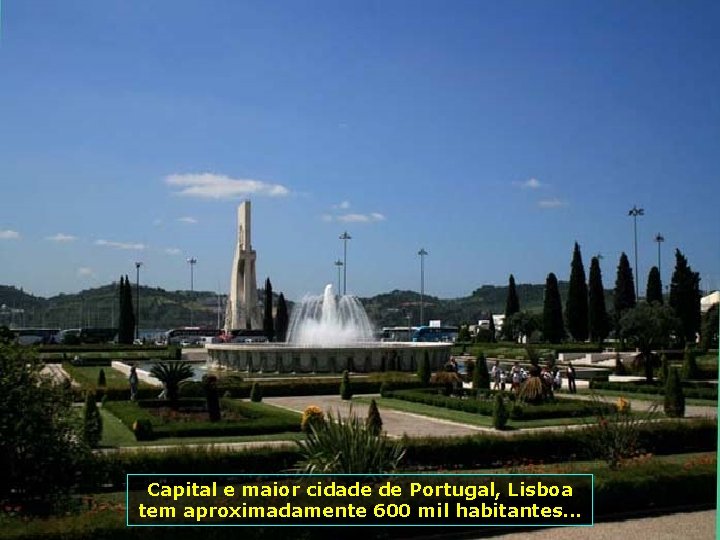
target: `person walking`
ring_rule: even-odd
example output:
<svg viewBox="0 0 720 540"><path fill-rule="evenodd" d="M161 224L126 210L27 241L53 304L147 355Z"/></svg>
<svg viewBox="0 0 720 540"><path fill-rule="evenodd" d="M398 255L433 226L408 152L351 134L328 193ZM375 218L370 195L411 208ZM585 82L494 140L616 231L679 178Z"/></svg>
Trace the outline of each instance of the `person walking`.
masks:
<svg viewBox="0 0 720 540"><path fill-rule="evenodd" d="M499 360L496 360L491 370L491 375L493 382L493 390L500 390L501 375L501 371Z"/></svg>
<svg viewBox="0 0 720 540"><path fill-rule="evenodd" d="M571 362L569 362L567 367L566 374L568 382L568 388L569 392L573 394L577 392L576 385L576 372Z"/></svg>

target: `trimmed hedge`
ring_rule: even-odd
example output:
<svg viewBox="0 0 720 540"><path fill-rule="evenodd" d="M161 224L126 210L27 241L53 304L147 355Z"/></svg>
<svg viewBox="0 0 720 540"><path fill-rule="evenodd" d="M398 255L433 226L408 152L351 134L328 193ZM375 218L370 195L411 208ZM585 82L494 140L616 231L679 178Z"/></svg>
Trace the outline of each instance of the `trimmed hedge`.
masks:
<svg viewBox="0 0 720 540"><path fill-rule="evenodd" d="M510 401L508 407L511 419L535 420L540 419L592 416L600 411L605 414L612 413L615 409L615 405L606 403L598 404L581 400L564 399L540 405L536 405ZM386 391L382 395L383 397L390 398L460 411L478 414L485 416L492 416L494 411L494 394L490 392L481 392L477 394L477 398L462 399L438 394L436 389L426 389L421 389Z"/></svg>
<svg viewBox="0 0 720 540"><path fill-rule="evenodd" d="M622 392L664 396L666 390L660 381L652 384L648 384L644 381L618 382L600 382L595 380L591 380L590 385L590 389L607 390ZM686 398L713 400L718 400L718 389L716 384L697 381L682 381L683 392Z"/></svg>

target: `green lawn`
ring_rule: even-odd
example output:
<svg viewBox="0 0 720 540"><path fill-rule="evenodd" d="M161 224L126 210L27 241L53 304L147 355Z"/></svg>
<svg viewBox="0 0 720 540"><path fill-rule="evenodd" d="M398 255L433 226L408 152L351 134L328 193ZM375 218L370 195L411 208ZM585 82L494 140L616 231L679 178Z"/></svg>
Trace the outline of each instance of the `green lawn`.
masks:
<svg viewBox="0 0 720 540"><path fill-rule="evenodd" d="M107 366L102 367L98 366L74 366L68 363L64 363L63 367L69 375L85 389L96 388L100 369L104 370L106 378L106 386L125 389L129 389L128 376L113 367ZM153 388L147 383L140 380L139 388Z"/></svg>
<svg viewBox="0 0 720 540"><path fill-rule="evenodd" d="M658 403L662 406L664 400L664 396L660 395L645 394L639 393L625 392L614 390L607 390L595 389L591 390L583 389L579 389L577 394L586 395L595 394L601 396L622 397L633 400L654 402ZM713 400L694 399L686 398L686 405L717 407L718 402Z"/></svg>

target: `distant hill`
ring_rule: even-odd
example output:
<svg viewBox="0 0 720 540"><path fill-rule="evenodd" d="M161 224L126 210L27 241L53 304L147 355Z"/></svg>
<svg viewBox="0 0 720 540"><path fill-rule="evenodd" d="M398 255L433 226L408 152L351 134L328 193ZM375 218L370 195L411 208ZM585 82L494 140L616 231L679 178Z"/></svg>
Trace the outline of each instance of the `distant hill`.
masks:
<svg viewBox="0 0 720 540"><path fill-rule="evenodd" d="M31 327L70 328L83 327L116 327L118 314L117 284L110 284L72 294L61 294L48 298L34 296L12 286L0 285L0 324ZM192 316L194 325L215 326L218 320L218 301L221 325L224 319L226 298L210 291L174 291L140 286L140 329L165 329L188 325ZM426 320L439 319L445 324L473 323L492 314L504 314L507 286L484 285L466 297L447 299L424 295L424 312ZM419 323L420 297L419 292L396 290L361 299L371 321L377 327L406 325L408 314L412 325ZM517 284L521 310L542 311L544 284ZM560 292L564 303L568 287L568 282L559 282ZM609 309L612 305L612 291L606 290L606 302ZM257 293L261 303L265 293L261 288ZM292 302L288 301L288 307L292 309Z"/></svg>

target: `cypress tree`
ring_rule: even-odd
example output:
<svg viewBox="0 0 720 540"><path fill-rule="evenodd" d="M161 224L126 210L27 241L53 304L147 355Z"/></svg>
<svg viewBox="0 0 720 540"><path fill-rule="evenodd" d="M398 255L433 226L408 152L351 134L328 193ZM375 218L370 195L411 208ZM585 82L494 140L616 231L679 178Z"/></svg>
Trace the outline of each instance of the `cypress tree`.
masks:
<svg viewBox="0 0 720 540"><path fill-rule="evenodd" d="M486 390L490 388L490 376L487 367L487 363L484 355L481 351L477 356L472 378L473 386L473 390Z"/></svg>
<svg viewBox="0 0 720 540"><path fill-rule="evenodd" d="M85 440L89 446L93 448L97 447L101 439L103 426L101 416L96 404L94 392L87 392L84 413L84 418L83 431Z"/></svg>
<svg viewBox="0 0 720 540"><path fill-rule="evenodd" d="M659 270L656 266L653 266L650 271L648 276L646 294L646 302L651 303L656 302L662 305L663 303L662 287L661 278Z"/></svg>
<svg viewBox="0 0 720 540"><path fill-rule="evenodd" d="M700 329L701 316L700 303L701 296L699 286L700 279L698 272L693 272L687 261L686 257L677 248L676 253L676 265L672 276L669 299L669 304L681 322L684 340L695 342L696 336Z"/></svg>
<svg viewBox="0 0 720 540"><path fill-rule="evenodd" d="M606 339L609 333L609 322L606 307L604 290L599 260L596 256L591 259L588 296L589 303L588 318L590 338L594 341L601 343Z"/></svg>
<svg viewBox="0 0 720 540"><path fill-rule="evenodd" d="M289 318L287 306L283 293L280 293L276 310L275 327L276 338L278 342L285 342L287 337L287 333L289 321Z"/></svg>
<svg viewBox="0 0 720 540"><path fill-rule="evenodd" d="M554 343L558 343L562 341L565 334L563 317L562 312L562 304L559 291L557 279L554 273L550 273L547 277L545 291L543 309L543 330L544 338L547 342Z"/></svg>
<svg viewBox="0 0 720 540"><path fill-rule="evenodd" d="M98 379L97 384L98 387L105 387L106 385L106 376L103 368L100 368L98 375Z"/></svg>
<svg viewBox="0 0 720 540"><path fill-rule="evenodd" d="M496 330L493 316L492 312L490 312L489 317L489 326L490 342L495 344L496 340Z"/></svg>
<svg viewBox="0 0 720 540"><path fill-rule="evenodd" d="M272 311L273 306L272 293L272 285L269 278L266 277L264 295L264 312L263 327L264 333L268 340L269 341L274 341L275 336L274 323Z"/></svg>
<svg viewBox="0 0 720 540"><path fill-rule="evenodd" d="M686 345L684 352L682 369L681 380L697 379L699 375L699 371L696 360L694 352Z"/></svg>
<svg viewBox="0 0 720 540"><path fill-rule="evenodd" d="M507 422L509 414L505 405L502 392L497 392L495 398L493 410L493 425L495 429L502 430L506 427Z"/></svg>
<svg viewBox="0 0 720 540"><path fill-rule="evenodd" d="M344 371L340 388L340 395L342 400L351 400L353 393L348 370Z"/></svg>
<svg viewBox="0 0 720 540"><path fill-rule="evenodd" d="M678 373L677 368L671 368L669 371L665 388L664 411L667 416L672 417L683 418L685 411L685 398L683 392L682 387Z"/></svg>
<svg viewBox="0 0 720 540"><path fill-rule="evenodd" d="M381 435L383 423L375 399L372 399L368 411L368 415L366 419L366 427L373 435L377 436Z"/></svg>
<svg viewBox="0 0 720 540"><path fill-rule="evenodd" d="M623 252L620 257L618 266L613 299L614 315L615 321L619 332L619 321L625 311L635 307L636 303L636 298L633 274L626 254Z"/></svg>
<svg viewBox="0 0 720 540"><path fill-rule="evenodd" d="M588 288L586 282L586 277L579 246L575 241L572 261L566 310L568 325L568 331L576 341L585 341L588 336Z"/></svg>
<svg viewBox="0 0 720 540"><path fill-rule="evenodd" d="M429 385L431 376L431 371L429 355L427 349L424 353L422 362L418 365L418 377L423 387L427 387Z"/></svg>
<svg viewBox="0 0 720 540"><path fill-rule="evenodd" d="M253 402L261 402L262 400L262 387L256 382L254 382L251 388L250 396L250 400Z"/></svg>
<svg viewBox="0 0 720 540"><path fill-rule="evenodd" d="M511 274L509 278L508 291L506 300L505 315L502 332L504 340L513 341L513 336L512 327L508 324L512 315L516 313L520 310L519 301L517 294L514 276Z"/></svg>
<svg viewBox="0 0 720 540"><path fill-rule="evenodd" d="M119 292L119 302L120 306L119 314L118 337L118 342L122 344L132 344L133 342L135 327L135 316L132 301L132 290L127 276L123 277L121 276Z"/></svg>

